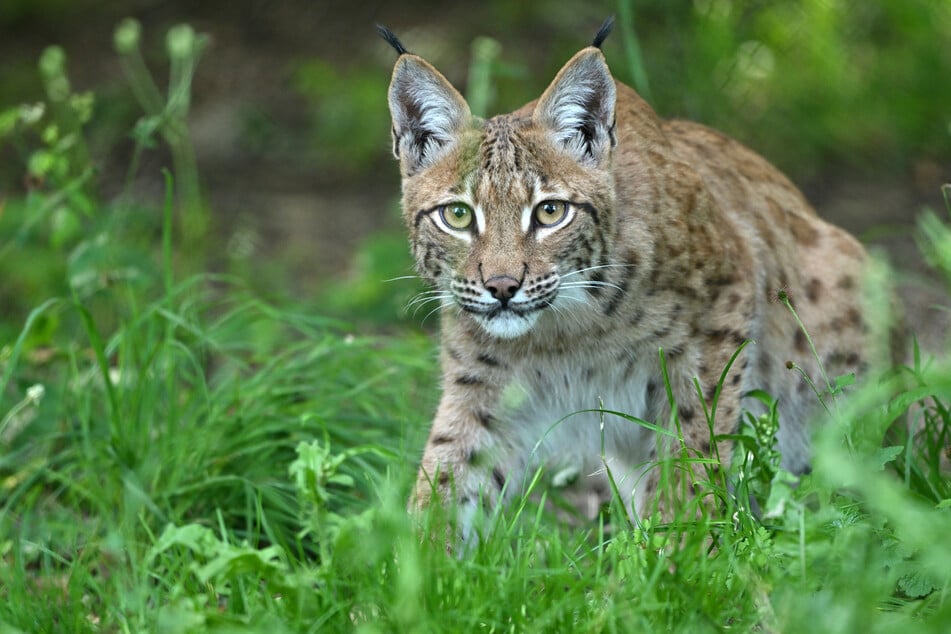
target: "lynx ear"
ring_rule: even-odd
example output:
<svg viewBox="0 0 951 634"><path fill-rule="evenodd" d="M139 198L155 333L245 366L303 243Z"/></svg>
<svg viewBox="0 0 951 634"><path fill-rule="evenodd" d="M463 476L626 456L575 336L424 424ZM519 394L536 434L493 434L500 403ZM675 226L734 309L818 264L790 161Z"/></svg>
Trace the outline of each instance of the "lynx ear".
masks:
<svg viewBox="0 0 951 634"><path fill-rule="evenodd" d="M562 147L580 163L597 166L607 159L611 149L616 143L614 127L615 118L616 86L601 52L597 48L588 47L575 55L560 71L552 83L541 96L535 108L533 117L536 123L548 129L556 143Z"/></svg>
<svg viewBox="0 0 951 634"><path fill-rule="evenodd" d="M431 65L415 55L403 54L396 62L389 90L388 100L392 119L393 147L394 155L401 161L404 173L411 174L432 164L454 141L459 132L471 119L469 107L458 91Z"/></svg>

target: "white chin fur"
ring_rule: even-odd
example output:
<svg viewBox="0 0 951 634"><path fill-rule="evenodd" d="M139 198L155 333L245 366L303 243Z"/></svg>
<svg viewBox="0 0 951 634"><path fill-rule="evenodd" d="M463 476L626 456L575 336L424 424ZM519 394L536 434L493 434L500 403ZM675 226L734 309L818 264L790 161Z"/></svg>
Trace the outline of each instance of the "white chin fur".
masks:
<svg viewBox="0 0 951 634"><path fill-rule="evenodd" d="M521 336L528 332L534 325L538 318L538 310L527 314L520 314L509 311L497 313L493 318L479 317L479 321L484 330L493 336L504 339L513 339Z"/></svg>

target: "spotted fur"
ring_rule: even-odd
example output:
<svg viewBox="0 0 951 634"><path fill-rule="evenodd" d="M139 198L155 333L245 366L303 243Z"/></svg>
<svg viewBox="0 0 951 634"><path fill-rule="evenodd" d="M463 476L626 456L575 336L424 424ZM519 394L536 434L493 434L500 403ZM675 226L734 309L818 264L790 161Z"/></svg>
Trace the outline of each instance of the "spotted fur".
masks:
<svg viewBox="0 0 951 634"><path fill-rule="evenodd" d="M439 291L435 297L442 302L442 394L422 460L412 504L426 506L436 493L457 499L468 518L478 500L496 500L516 492L539 465L601 495L607 493L606 468L611 471L633 516L642 516L657 498L659 460L670 453L669 438L625 419L591 410L617 410L666 427L672 411L659 361L662 348L684 443L693 450L728 463L732 448L726 441L712 443L704 410L711 408L720 376L736 349L748 341L722 385L713 432L718 436L735 432L743 409L757 410L758 403L744 395L757 388L778 398L781 425L778 440L785 468L798 473L808 468L808 421L818 402L790 361L819 383L819 367L791 312L776 298L788 295L811 333L828 374L865 373L877 349L861 298L867 253L852 236L820 219L794 185L764 159L725 135L692 122L663 120L630 88L613 80L600 49L588 46L570 60L539 99L514 112L485 120L472 116L463 98L438 71L419 57L404 52L397 61L389 94L396 154L401 166L404 213L419 274ZM451 202L471 208L472 224L462 232L449 227L440 215ZM543 201L567 202L567 214L553 226L540 225L537 207Z"/></svg>

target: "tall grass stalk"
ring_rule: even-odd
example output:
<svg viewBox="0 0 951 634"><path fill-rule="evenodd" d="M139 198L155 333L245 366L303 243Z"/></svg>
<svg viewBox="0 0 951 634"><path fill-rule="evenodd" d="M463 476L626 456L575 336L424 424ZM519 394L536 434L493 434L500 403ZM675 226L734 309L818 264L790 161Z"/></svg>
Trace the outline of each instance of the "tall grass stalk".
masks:
<svg viewBox="0 0 951 634"><path fill-rule="evenodd" d="M199 246L207 230L208 214L202 198L195 154L188 131L188 117L191 101L191 84L199 58L207 43L207 36L196 34L190 26L180 25L168 30L166 47L170 62L168 91L164 99L140 51L141 25L130 17L117 26L114 36L114 44L130 86L145 115L136 128L137 145L132 167L136 166L141 148L151 142L151 136L157 132L164 139L172 153L173 165L182 212L183 237L189 247Z"/></svg>
<svg viewBox="0 0 951 634"><path fill-rule="evenodd" d="M626 63L635 89L647 102L652 103L653 99L650 87L649 79L644 62L638 38L634 26L634 17L633 0L618 0L617 7L619 17L618 21L624 47Z"/></svg>
<svg viewBox="0 0 951 634"><path fill-rule="evenodd" d="M474 40L471 47L471 61L465 95L471 111L475 115L481 117L489 117L489 109L493 95L492 76L492 70L501 52L501 45L496 40L486 37L479 37Z"/></svg>

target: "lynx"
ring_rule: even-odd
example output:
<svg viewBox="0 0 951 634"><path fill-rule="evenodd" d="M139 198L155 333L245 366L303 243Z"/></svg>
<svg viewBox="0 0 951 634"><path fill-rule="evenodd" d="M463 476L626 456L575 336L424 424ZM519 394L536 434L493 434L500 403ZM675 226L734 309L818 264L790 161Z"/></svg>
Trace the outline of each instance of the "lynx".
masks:
<svg viewBox="0 0 951 634"><path fill-rule="evenodd" d="M808 420L819 401L800 371L819 381L820 360L829 376L867 373L874 348L861 289L869 257L856 238L819 218L797 188L769 162L731 138L697 123L661 119L633 89L613 79L600 47L611 26L607 22L594 41L566 63L540 98L511 113L484 119L472 115L464 98L432 65L406 50L391 32L381 27L381 33L399 52L388 93L394 151L402 177L402 205L418 274L435 288L431 296L441 302L442 393L424 452L410 507L423 508L437 498L457 505L464 539L478 505L502 503L518 493L536 469L575 478L575 485L605 498L611 474L629 513L637 519L657 508L660 462L683 442L690 453L729 462L732 446L719 436L735 433L743 410L760 413L765 406L749 394L758 389L777 399L780 425L777 440L784 468L798 475L809 468ZM790 300L814 340L817 353L790 310L780 298ZM604 412L622 412L655 425L642 424ZM712 432L707 419L720 384Z"/></svg>

